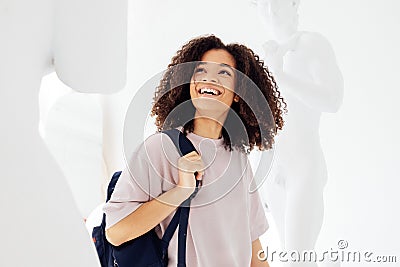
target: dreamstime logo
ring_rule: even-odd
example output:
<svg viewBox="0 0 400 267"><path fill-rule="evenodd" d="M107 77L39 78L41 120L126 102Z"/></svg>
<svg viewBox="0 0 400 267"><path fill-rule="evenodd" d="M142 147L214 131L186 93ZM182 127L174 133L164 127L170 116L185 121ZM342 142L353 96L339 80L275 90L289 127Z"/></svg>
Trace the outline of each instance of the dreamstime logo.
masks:
<svg viewBox="0 0 400 267"><path fill-rule="evenodd" d="M166 179L157 170L158 163L148 152L146 140L146 131L149 127L150 122L154 122L151 118L150 113L152 109L153 99L156 90L164 86L164 90L158 90L158 99L167 94L173 89L185 87L187 91L190 85L196 77L194 71L201 62L189 62L173 66L149 79L136 93L128 108L124 122L123 139L124 156L129 172L141 189L153 197L149 186L149 182L153 184L157 181L144 181L137 178L144 175L136 174L138 168L133 166L137 159L144 160L157 176L158 183L162 178L165 185L172 186L172 182ZM270 129L260 127L260 140L272 140L275 130L275 122L267 100L254 82L244 74L237 70L232 69L234 73L234 92L244 101L254 114L257 122L264 122ZM192 119L194 112L194 105L201 105L212 110L220 108L221 102L208 97L204 97L197 101L186 100L177 105L169 112L164 124L168 127L178 121L181 126ZM226 195L240 181L242 173L238 173L236 177L229 177L224 182L223 175L216 177L216 181L202 187L201 191L209 191L208 198L197 204L202 205L210 203ZM249 188L250 193L257 190L266 178L271 168L273 157L262 152L259 166L254 172L255 174ZM231 120L229 124L223 124L228 136L236 136L240 135L247 139L246 127L239 116L232 108L228 107ZM170 143L167 137L163 139L157 152L163 154L173 168L177 168L177 151ZM208 62L207 67L212 68L221 68L221 65ZM138 154L137 148L143 146L146 156ZM231 159L226 166L226 171L233 166ZM230 90L221 82L220 86L226 90Z"/></svg>
<svg viewBox="0 0 400 267"><path fill-rule="evenodd" d="M397 256L391 255L375 255L375 253L367 250L365 251L346 251L349 245L347 240L339 240L337 244L337 249L330 248L329 250L318 252L312 250L296 251L298 250L284 251L269 251L268 247L264 250L259 250L257 256L260 261L267 261L272 262L276 261L283 262L324 262L328 261L333 262L352 262L385 263L397 263Z"/></svg>
<svg viewBox="0 0 400 267"><path fill-rule="evenodd" d="M348 242L345 240L339 240L338 243L338 248L341 249L346 249L348 246Z"/></svg>

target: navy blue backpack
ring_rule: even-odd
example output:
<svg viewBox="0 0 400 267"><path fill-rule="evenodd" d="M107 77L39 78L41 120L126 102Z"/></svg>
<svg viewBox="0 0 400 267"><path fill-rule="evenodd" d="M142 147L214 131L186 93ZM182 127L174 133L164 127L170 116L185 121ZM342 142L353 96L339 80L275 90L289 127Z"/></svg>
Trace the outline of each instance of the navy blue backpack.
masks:
<svg viewBox="0 0 400 267"><path fill-rule="evenodd" d="M196 180L196 190L191 196L178 207L161 240L157 235L154 228L148 232L134 239L124 243L119 246L114 246L109 243L105 236L105 214L103 214L101 225L93 228L92 236L99 258L102 267L168 267L168 249L169 243L178 225L179 225L178 236L178 267L186 267L186 238L191 199L195 196L201 184L200 180ZM177 148L181 156L185 155L193 151L196 151L192 143L177 129L162 131L169 136ZM108 202L117 182L121 174L121 171L114 173L108 186L107 195Z"/></svg>

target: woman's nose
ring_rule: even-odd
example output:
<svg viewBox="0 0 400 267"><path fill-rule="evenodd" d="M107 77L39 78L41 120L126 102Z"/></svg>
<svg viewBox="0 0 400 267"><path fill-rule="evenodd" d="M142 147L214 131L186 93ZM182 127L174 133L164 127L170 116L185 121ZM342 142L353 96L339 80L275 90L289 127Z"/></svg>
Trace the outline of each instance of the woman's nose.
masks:
<svg viewBox="0 0 400 267"><path fill-rule="evenodd" d="M202 81L205 82L209 82L216 83L218 82L217 78L212 75L208 74L207 75L203 77Z"/></svg>

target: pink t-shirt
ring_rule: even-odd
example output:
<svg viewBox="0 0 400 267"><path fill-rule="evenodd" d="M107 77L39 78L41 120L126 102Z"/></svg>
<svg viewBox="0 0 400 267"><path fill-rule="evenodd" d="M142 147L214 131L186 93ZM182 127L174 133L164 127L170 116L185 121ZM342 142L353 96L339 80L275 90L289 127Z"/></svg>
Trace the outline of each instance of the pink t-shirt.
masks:
<svg viewBox="0 0 400 267"><path fill-rule="evenodd" d="M204 163L207 167L204 172L203 179L203 185L197 195L192 201L188 226L186 259L188 267L209 267L218 266L241 267L250 266L252 243L269 228L258 192L250 193L249 188L252 177L252 171L246 155L234 149L230 151L224 148L223 139L209 139L190 133L187 136L200 154ZM176 166L179 154L169 137L164 134L159 133L151 136L140 146L136 150L129 161L128 166L122 173L116 186L110 201L104 205L107 229L134 211L143 203L148 201L173 188L176 184L178 179L178 170ZM169 246L169 266L177 266L177 230ZM174 213L171 213L156 229L161 238Z"/></svg>

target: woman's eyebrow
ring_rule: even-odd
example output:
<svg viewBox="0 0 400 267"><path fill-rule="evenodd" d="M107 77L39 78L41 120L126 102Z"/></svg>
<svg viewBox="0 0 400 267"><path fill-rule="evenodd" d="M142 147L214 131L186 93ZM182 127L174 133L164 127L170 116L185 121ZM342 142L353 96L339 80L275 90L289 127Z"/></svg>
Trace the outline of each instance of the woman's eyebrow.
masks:
<svg viewBox="0 0 400 267"><path fill-rule="evenodd" d="M233 67L232 67L229 65L224 63L220 63L222 64L218 64L223 67L227 67L233 71L234 71Z"/></svg>
<svg viewBox="0 0 400 267"><path fill-rule="evenodd" d="M209 63L213 64L217 64L222 67L226 67L230 69L233 72L235 72L234 68L231 66L225 63L219 63L219 64L217 63L204 61L199 63L198 63L197 67L201 66L206 65Z"/></svg>

